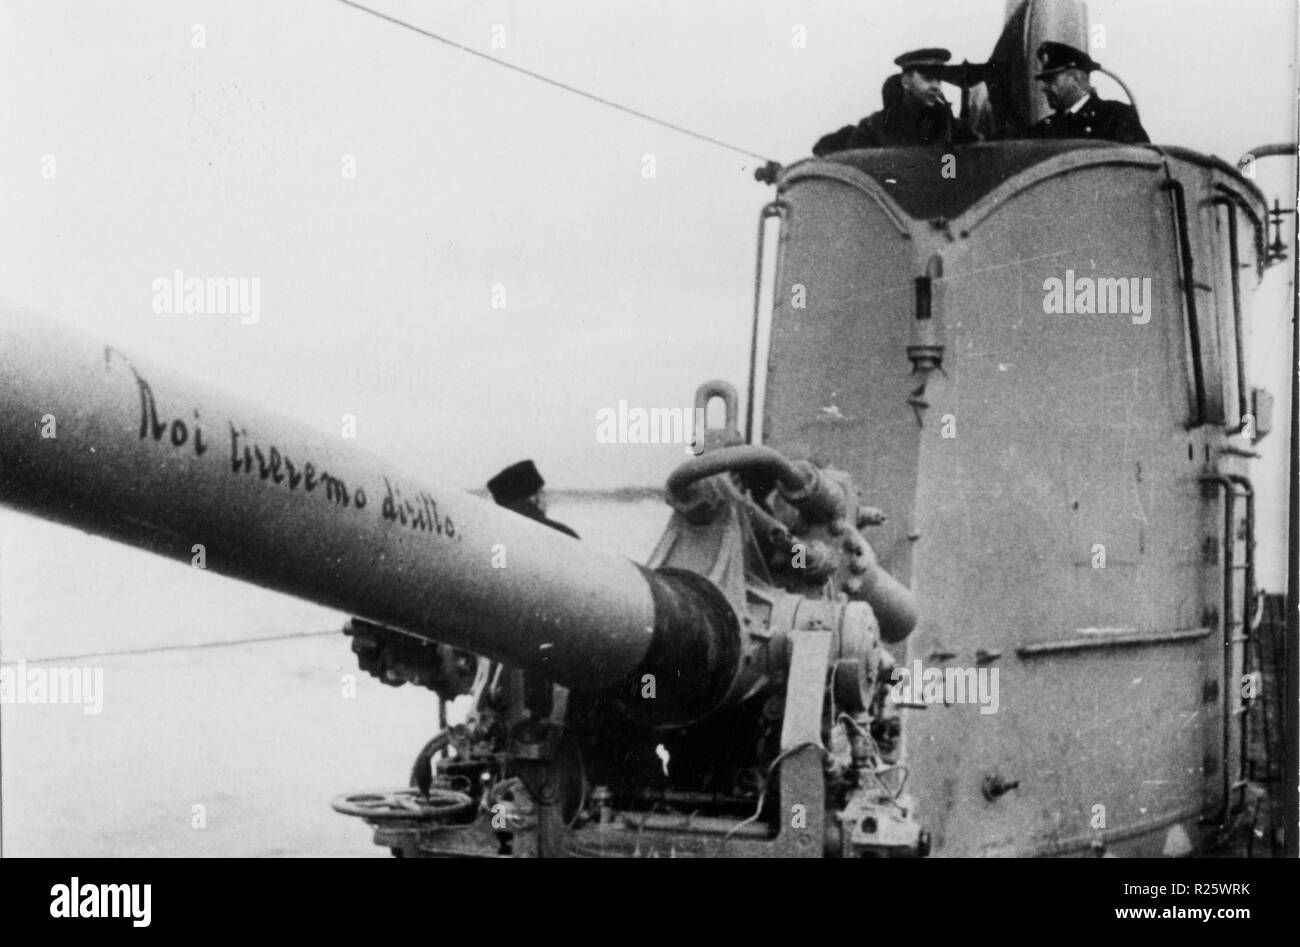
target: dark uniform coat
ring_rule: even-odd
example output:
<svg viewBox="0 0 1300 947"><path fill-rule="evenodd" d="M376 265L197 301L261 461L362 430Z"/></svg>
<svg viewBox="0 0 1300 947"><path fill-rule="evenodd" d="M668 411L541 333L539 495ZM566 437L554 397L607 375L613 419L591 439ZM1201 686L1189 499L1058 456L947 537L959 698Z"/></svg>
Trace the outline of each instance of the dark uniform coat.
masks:
<svg viewBox="0 0 1300 947"><path fill-rule="evenodd" d="M570 536L576 539L580 538L576 532L566 525L550 519L541 513L534 514L524 513L527 517L536 521L555 530Z"/></svg>
<svg viewBox="0 0 1300 947"><path fill-rule="evenodd" d="M1148 143L1150 139L1140 123L1136 110L1124 103L1105 100L1093 93L1079 110L1072 114L1068 112L1056 113L1040 121L1031 131L1031 137L1057 139L1085 138L1106 140L1125 143Z"/></svg>
<svg viewBox="0 0 1300 947"><path fill-rule="evenodd" d="M537 505L536 496L546 484L532 460L524 460L508 466L488 481L487 488L494 501L501 506L576 539L579 535L567 526L547 518Z"/></svg>
<svg viewBox="0 0 1300 947"><path fill-rule="evenodd" d="M916 111L903 108L901 78L896 74L886 81L881 93L885 108L863 119L856 125L849 125L822 137L813 147L813 154L819 157L836 152L860 148L870 148L960 144L977 140L976 136L952 116L947 104Z"/></svg>

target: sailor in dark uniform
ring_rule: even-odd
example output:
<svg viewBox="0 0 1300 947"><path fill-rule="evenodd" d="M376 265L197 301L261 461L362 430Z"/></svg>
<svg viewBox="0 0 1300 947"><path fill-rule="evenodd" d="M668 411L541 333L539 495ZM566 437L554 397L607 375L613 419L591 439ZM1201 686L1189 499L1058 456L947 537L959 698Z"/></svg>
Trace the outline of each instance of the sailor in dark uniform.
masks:
<svg viewBox="0 0 1300 947"><path fill-rule="evenodd" d="M1031 131L1031 137L1061 139L1088 138L1127 143L1146 143L1150 141L1133 107L1124 103L1104 100L1090 87L1089 72L1101 68L1088 54L1065 44L1045 41L1038 49L1037 54L1041 69L1036 78L1043 86L1046 97L1055 114L1040 121Z"/></svg>
<svg viewBox="0 0 1300 947"><path fill-rule="evenodd" d="M550 519L546 515L548 503L544 490L545 483L532 460L523 460L504 469L486 483L494 501L499 505L576 539L580 538L577 533L566 525ZM494 706L500 713L507 714L514 693L538 720L551 714L553 696L552 683L545 675L506 667L493 660L488 667L486 692L481 696L487 706Z"/></svg>
<svg viewBox="0 0 1300 947"><path fill-rule="evenodd" d="M932 48L905 53L894 61L902 71L888 78L882 88L883 109L865 118L856 125L849 125L821 138L813 147L813 154L819 157L836 152L858 148L894 147L959 144L976 140L976 136L952 116L949 105L942 92L940 73L952 55L948 50Z"/></svg>
<svg viewBox="0 0 1300 947"><path fill-rule="evenodd" d="M497 504L575 538L579 538L577 534L567 526L546 517L548 504L544 491L545 483L532 460L523 460L506 468L488 481L487 487L493 499Z"/></svg>

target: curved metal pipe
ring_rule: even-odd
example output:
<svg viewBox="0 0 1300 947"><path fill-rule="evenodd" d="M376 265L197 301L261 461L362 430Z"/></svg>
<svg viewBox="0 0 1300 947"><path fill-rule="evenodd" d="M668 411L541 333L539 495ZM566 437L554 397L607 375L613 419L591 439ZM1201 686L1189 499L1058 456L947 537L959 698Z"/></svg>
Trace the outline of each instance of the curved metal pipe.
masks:
<svg viewBox="0 0 1300 947"><path fill-rule="evenodd" d="M1258 146L1247 151L1237 160L1237 168L1242 168L1249 158L1259 159L1265 157L1284 156L1297 157L1298 147L1296 143L1286 142Z"/></svg>
<svg viewBox="0 0 1300 947"><path fill-rule="evenodd" d="M745 470L766 472L774 476L783 486L792 491L804 490L809 484L810 478L808 473L775 449L760 445L747 444L721 448L683 462L670 474L665 487L670 496L682 500L687 499L687 492L691 485L702 479L720 474Z"/></svg>
<svg viewBox="0 0 1300 947"><path fill-rule="evenodd" d="M864 543L864 549L859 558L863 568L861 589L852 596L868 603L877 617L881 636L887 643L897 643L908 637L914 629L919 617L916 599L913 593L879 564L869 543Z"/></svg>
<svg viewBox="0 0 1300 947"><path fill-rule="evenodd" d="M763 471L776 477L781 494L810 521L831 522L845 514L846 498L840 485L807 462L793 462L773 448L755 445L739 445L718 449L683 462L669 477L666 490L674 504L690 504L693 499L687 493L693 484L707 477L740 470ZM907 637L917 623L918 613L914 595L878 563L869 543L863 542L856 559L861 572L852 580L857 584L850 592L854 598L866 601L876 613L884 639L892 643Z"/></svg>
<svg viewBox="0 0 1300 947"><path fill-rule="evenodd" d="M1118 84L1124 92L1136 114L1138 112L1140 121L1140 112L1135 97L1125 82L1116 74L1102 67L1098 67L1095 71L1099 72L1110 78Z"/></svg>

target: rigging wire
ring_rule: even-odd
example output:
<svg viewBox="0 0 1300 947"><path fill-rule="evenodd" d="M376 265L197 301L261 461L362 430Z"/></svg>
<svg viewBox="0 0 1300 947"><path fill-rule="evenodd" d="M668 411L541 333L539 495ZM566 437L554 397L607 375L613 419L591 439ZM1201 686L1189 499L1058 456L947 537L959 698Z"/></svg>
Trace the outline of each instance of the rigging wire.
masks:
<svg viewBox="0 0 1300 947"><path fill-rule="evenodd" d="M727 150L771 164L772 160L758 153L726 142L624 105L482 52L398 18L350 0L336 0L338 2L369 14L471 55L535 79L560 89Z"/></svg>
<svg viewBox="0 0 1300 947"><path fill-rule="evenodd" d="M222 640L185 644L163 645L131 649L111 650L68 655L35 657L2 661L0 666L14 666L20 659L26 664L39 664L55 662L65 662L90 658L148 654L175 651L183 651L222 647L231 647L257 643L327 636L339 636L343 633L339 630L327 631L295 632L249 638Z"/></svg>

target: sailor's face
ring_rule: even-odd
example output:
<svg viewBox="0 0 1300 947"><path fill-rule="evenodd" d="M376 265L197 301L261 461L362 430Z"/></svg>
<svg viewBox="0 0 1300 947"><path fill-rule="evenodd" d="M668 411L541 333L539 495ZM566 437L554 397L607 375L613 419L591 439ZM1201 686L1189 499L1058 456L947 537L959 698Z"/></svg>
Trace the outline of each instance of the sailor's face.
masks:
<svg viewBox="0 0 1300 947"><path fill-rule="evenodd" d="M1053 110L1060 111L1067 109L1075 103L1082 94L1075 70L1064 69L1038 79L1040 86L1043 90L1049 105Z"/></svg>
<svg viewBox="0 0 1300 947"><path fill-rule="evenodd" d="M1038 82L1047 100L1049 106L1054 110L1061 110L1063 107L1061 103L1061 79L1064 74L1063 72L1056 72L1038 78Z"/></svg>
<svg viewBox="0 0 1300 947"><path fill-rule="evenodd" d="M946 104L946 100L943 95L941 82L937 74L920 69L908 69L902 73L902 85L905 101L916 107L925 108Z"/></svg>

